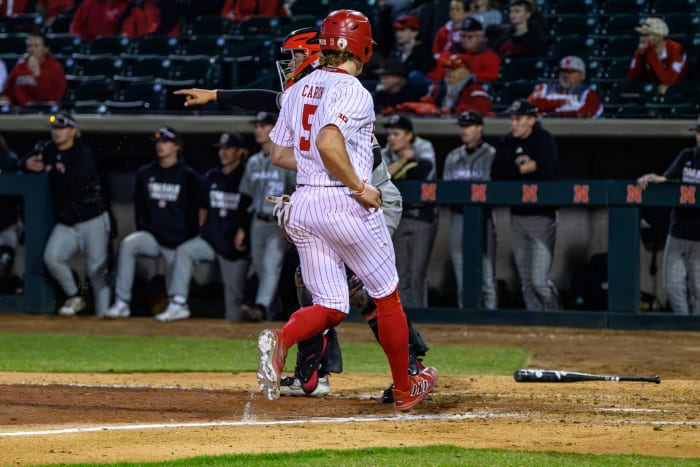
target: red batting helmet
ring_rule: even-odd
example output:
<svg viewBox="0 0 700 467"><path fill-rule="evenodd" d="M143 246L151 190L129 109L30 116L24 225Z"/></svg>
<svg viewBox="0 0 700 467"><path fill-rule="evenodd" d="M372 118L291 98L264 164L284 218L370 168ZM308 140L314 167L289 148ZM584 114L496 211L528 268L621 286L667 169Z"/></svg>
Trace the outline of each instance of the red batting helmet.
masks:
<svg viewBox="0 0 700 467"><path fill-rule="evenodd" d="M327 50L348 51L356 56L364 63L368 62L372 54L372 47L375 43L372 38L371 24L368 19L363 13L353 10L344 9L334 11L329 14L322 23L319 35L319 41L321 46L321 50Z"/></svg>
<svg viewBox="0 0 700 467"><path fill-rule="evenodd" d="M321 49L318 41L319 29L310 27L296 30L288 34L284 40L280 49L282 53L291 52L291 59L277 60L277 67L282 87L282 89L286 89L315 69L318 65L318 61Z"/></svg>

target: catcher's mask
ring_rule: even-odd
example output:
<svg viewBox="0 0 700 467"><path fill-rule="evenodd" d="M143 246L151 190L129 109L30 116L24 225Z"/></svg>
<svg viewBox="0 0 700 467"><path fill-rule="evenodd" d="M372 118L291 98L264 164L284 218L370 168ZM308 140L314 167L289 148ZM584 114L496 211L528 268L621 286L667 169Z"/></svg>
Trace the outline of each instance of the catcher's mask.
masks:
<svg viewBox="0 0 700 467"><path fill-rule="evenodd" d="M278 60L276 63L282 89L286 89L292 86L296 82L318 67L320 51L320 47L318 39L319 32L318 28L303 28L291 32L284 40L280 49L283 54L289 52L292 56L288 59Z"/></svg>
<svg viewBox="0 0 700 467"><path fill-rule="evenodd" d="M319 34L319 39L321 50L347 51L355 55L364 63L368 62L372 54L372 47L376 44L372 38L371 25L368 18L362 13L354 10L345 9L333 11L329 14L323 22Z"/></svg>

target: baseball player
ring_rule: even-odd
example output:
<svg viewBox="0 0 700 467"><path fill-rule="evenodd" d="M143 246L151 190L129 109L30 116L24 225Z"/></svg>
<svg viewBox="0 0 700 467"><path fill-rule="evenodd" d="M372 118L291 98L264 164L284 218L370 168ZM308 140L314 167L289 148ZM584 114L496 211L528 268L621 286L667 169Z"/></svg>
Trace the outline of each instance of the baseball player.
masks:
<svg viewBox="0 0 700 467"><path fill-rule="evenodd" d="M49 118L52 141L46 144L37 144L24 163L24 167L31 172L49 172L55 224L44 251L44 261L49 271L59 284L68 298L58 312L62 316L71 316L83 310L86 306L67 261L80 251L84 256L87 275L93 288L95 311L98 316L103 315L109 306L110 292L106 279L108 271L108 245L111 227L96 162L91 151L81 138L77 121L68 113L60 113Z"/></svg>
<svg viewBox="0 0 700 467"><path fill-rule="evenodd" d="M198 211L202 203L202 183L199 175L182 160L183 143L181 138L171 127L162 127L155 132L153 138L156 150L157 160L141 167L137 173L134 190L135 231L122 240L119 250L117 276L115 292L116 299L113 305L105 312L104 317L113 319L130 317L130 303L135 267L136 256L162 257L166 267L166 288L170 287L176 248L187 240L195 236L198 230ZM160 314L155 317L160 321L170 321L174 317ZM189 310L185 309L178 315L178 319L189 318Z"/></svg>
<svg viewBox="0 0 700 467"><path fill-rule="evenodd" d="M466 111L459 115L456 122L459 126L461 138L463 144L449 152L446 158L443 173L443 179L447 181L486 181L490 179L491 167L495 153L495 148L482 140L484 119L478 112ZM495 250L495 230L491 210L484 212L486 219L484 233L484 251L482 263L482 300L484 308L490 310L496 309L497 301L494 276ZM458 288L457 293L458 304L462 309L463 289L463 227L464 219L462 206L453 206L449 236L450 254Z"/></svg>
<svg viewBox="0 0 700 467"><path fill-rule="evenodd" d="M313 396L324 396L330 391L328 372L342 372L342 359L334 328L298 344L297 363L293 376L284 376L281 380L280 395ZM280 51L290 53L292 60L281 60L277 62L282 88L287 89L317 68L320 55L320 47L318 43L318 28L304 28L291 32L284 40ZM186 105L202 105L212 101L236 105L243 108L273 112L279 111L279 98L282 93L266 90L218 90L186 89L175 92L186 96ZM382 191L382 208L390 235L394 233L401 217L402 203L400 192L392 182L381 154L379 142L374 138L374 169L372 173L372 184ZM351 307L359 311L372 330L375 338L379 341L375 306L358 277L349 272L348 279L351 295ZM420 359L429 349L421 335L409 322L409 372L416 375L423 367ZM311 294L305 288L300 268L298 268L295 277L300 305L304 307L313 305ZM382 403L393 403L392 385L383 392Z"/></svg>
<svg viewBox="0 0 700 467"><path fill-rule="evenodd" d="M677 314L687 315L692 311L692 315L700 315L700 220L697 213L697 209L689 207L673 207L671 213L671 221L664 254L664 273L663 282L672 311ZM645 190L649 183L673 182L691 184L700 184L700 118L691 130L695 131L696 146L682 150L668 168L662 176L652 173L641 176L638 180L638 184Z"/></svg>
<svg viewBox="0 0 700 467"><path fill-rule="evenodd" d="M220 166L210 170L204 175L204 185L208 195L200 209L200 216L205 219L198 235L176 247L172 276L168 293L170 301L165 311L156 317L162 321L172 321L189 317L189 308L187 304L193 264L202 261L218 261L224 288L225 316L226 320L241 320L241 304L244 294L245 282L248 269L248 254L247 239L251 219L248 211L251 201L249 196L239 193L239 187L245 168L244 160L247 154L243 137L237 133L223 133L215 145L218 149Z"/></svg>
<svg viewBox="0 0 700 467"><path fill-rule="evenodd" d="M302 308L293 314L283 328L262 330L258 340L259 355L258 382L264 395L272 400L280 396L280 382L288 348L340 323L346 318L350 308L345 264L359 277L375 303L380 341L388 360L394 384L393 395L395 409L405 411L416 405L434 388L438 378L437 369L429 367L412 376L408 375L409 339L407 320L398 296L398 279L393 248L381 207L381 192L369 184L374 162L372 146L375 118L371 96L357 78L371 56L373 43L369 20L362 13L351 10L337 10L329 14L323 22L319 34L321 49L320 67L284 92L279 120L270 135L273 142L271 157L274 164L297 172L297 188L281 216L287 233L298 248L305 284L312 295L314 305Z"/></svg>

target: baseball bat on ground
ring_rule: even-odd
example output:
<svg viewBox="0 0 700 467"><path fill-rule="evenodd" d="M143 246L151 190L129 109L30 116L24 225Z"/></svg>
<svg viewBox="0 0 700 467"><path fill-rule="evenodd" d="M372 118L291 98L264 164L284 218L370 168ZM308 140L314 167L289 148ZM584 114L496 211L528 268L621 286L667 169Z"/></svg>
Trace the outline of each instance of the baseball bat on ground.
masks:
<svg viewBox="0 0 700 467"><path fill-rule="evenodd" d="M516 382L570 382L593 381L618 381L616 382L628 381L647 382L659 384L661 380L660 376L614 376L584 373L578 372L570 372L554 370L528 369L519 369L514 372L514 378Z"/></svg>

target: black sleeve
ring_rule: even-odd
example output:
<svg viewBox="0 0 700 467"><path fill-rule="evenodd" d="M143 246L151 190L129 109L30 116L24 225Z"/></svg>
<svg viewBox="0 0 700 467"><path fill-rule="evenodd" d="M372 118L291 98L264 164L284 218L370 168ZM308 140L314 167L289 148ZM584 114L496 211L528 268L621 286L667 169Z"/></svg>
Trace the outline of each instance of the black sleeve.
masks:
<svg viewBox="0 0 700 467"><path fill-rule="evenodd" d="M537 180L547 180L556 178L558 174L558 151L556 142L551 134L544 132L537 141L535 159L537 165L537 169L534 173L525 175Z"/></svg>
<svg viewBox="0 0 700 467"><path fill-rule="evenodd" d="M434 165L431 161L425 160L416 161L417 165L406 172L406 180L425 180L433 169Z"/></svg>
<svg viewBox="0 0 700 467"><path fill-rule="evenodd" d="M519 172L513 158L511 158L504 140L498 145L492 165L491 172L491 180L511 180L519 178Z"/></svg>
<svg viewBox="0 0 700 467"><path fill-rule="evenodd" d="M687 150L682 150L679 154L670 165L664 173L663 176L667 178L670 181L680 181L682 178L682 173L684 165L686 161L685 155Z"/></svg>
<svg viewBox="0 0 700 467"><path fill-rule="evenodd" d="M238 89L234 90L217 90L217 103L230 104L244 109L256 111L274 112L275 113L279 112L280 107L278 97L281 93L274 91L262 89Z"/></svg>

